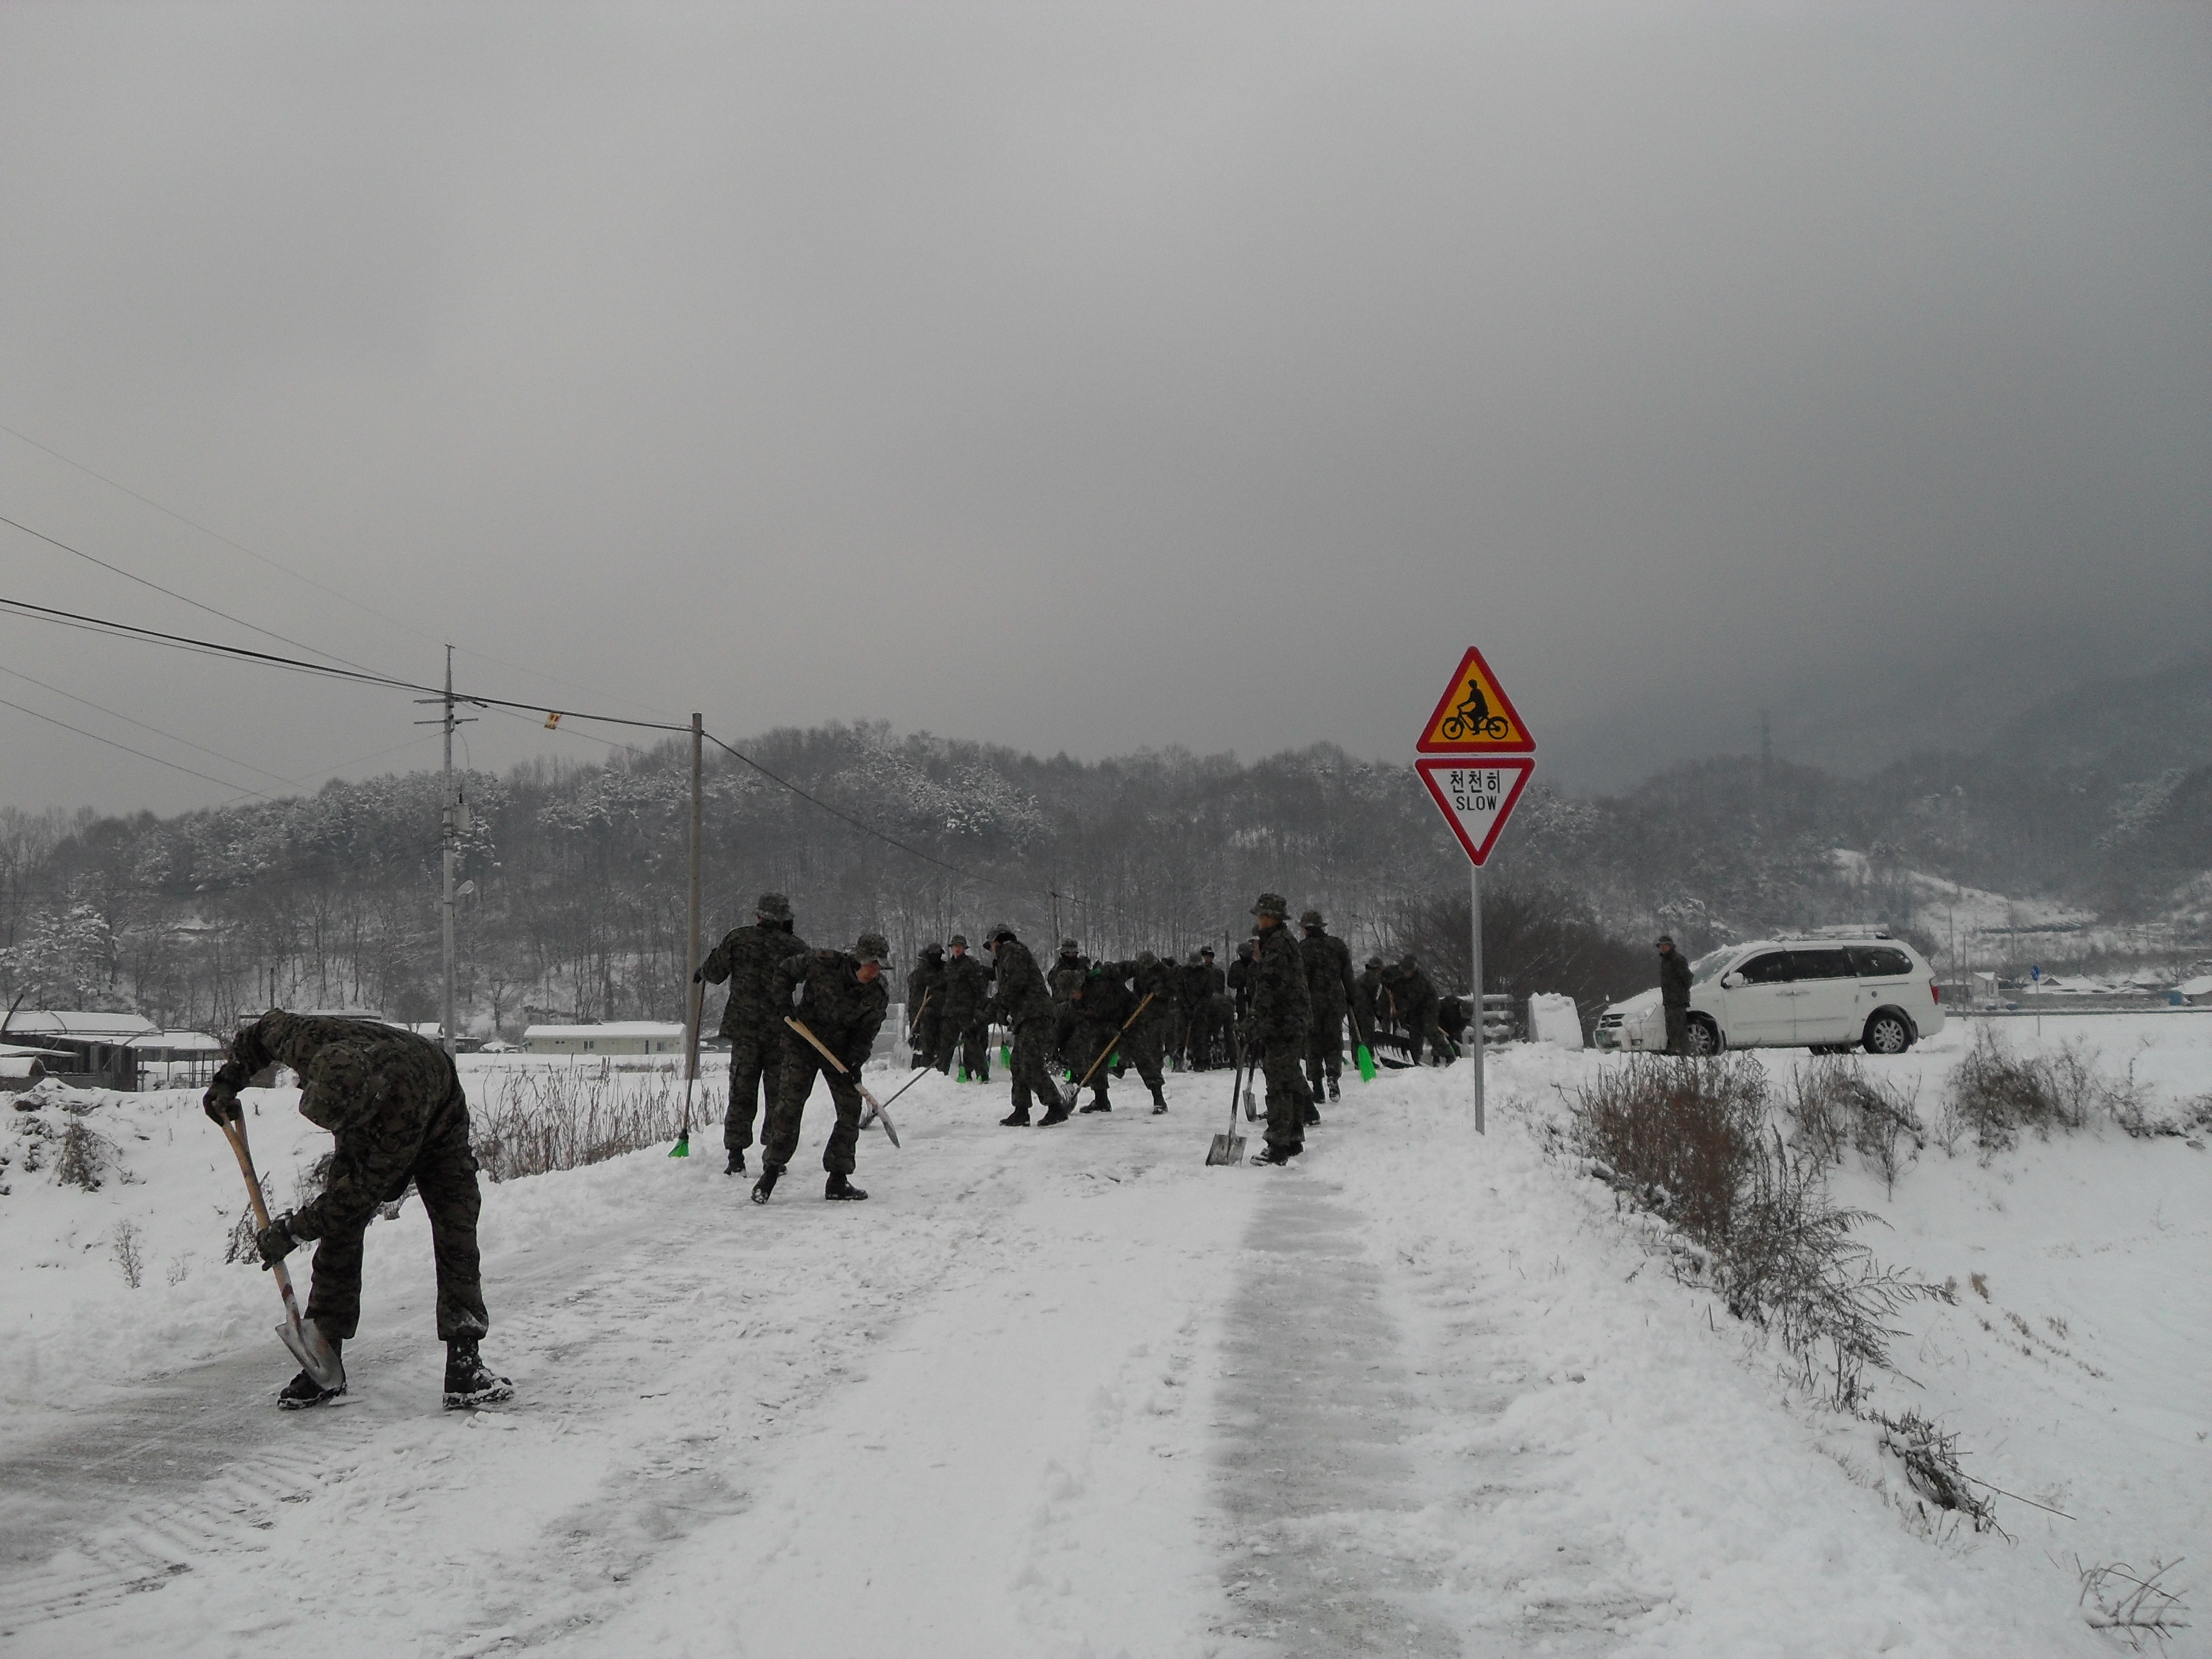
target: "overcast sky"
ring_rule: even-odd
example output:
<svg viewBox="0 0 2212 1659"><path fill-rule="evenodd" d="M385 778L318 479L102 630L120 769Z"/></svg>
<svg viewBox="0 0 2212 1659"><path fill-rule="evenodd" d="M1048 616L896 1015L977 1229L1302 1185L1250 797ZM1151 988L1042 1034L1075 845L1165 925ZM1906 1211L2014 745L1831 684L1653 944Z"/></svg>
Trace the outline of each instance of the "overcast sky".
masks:
<svg viewBox="0 0 2212 1659"><path fill-rule="evenodd" d="M1466 642L1486 648L1562 783L1613 786L1685 755L1753 750L1764 707L1784 754L1856 765L1967 730L2011 700L2203 649L2212 625L2212 7L2191 6L104 6L0 4L0 422L309 580L295 580L0 432L0 514L242 621L404 678L434 678L452 640L466 689L681 719L696 707L725 735L853 717L1088 757L1172 744L1250 756L1319 740L1402 757ZM0 708L0 805L172 809L436 759L406 699L112 641L0 617L0 698L227 781L221 788ZM0 525L0 595L288 650ZM477 765L604 749L528 719L488 718L467 734Z"/></svg>

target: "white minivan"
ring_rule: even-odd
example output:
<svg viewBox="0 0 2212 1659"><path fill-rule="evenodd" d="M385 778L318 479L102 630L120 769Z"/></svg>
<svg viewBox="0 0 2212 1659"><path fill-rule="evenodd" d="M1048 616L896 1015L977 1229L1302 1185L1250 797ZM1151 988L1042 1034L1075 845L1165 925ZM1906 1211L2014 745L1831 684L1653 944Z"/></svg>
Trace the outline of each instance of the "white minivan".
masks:
<svg viewBox="0 0 2212 1659"><path fill-rule="evenodd" d="M1818 1053L1838 1053L1861 1047L1872 1054L1897 1054L1943 1027L1940 995L1931 969L1909 945L1882 933L1773 939L1726 947L1693 963L1687 1042L1693 1053L1710 1054L1733 1048L1804 1046ZM1665 1049L1664 1018L1657 992L1650 991L1608 1008L1597 1024L1599 1048L1660 1052Z"/></svg>

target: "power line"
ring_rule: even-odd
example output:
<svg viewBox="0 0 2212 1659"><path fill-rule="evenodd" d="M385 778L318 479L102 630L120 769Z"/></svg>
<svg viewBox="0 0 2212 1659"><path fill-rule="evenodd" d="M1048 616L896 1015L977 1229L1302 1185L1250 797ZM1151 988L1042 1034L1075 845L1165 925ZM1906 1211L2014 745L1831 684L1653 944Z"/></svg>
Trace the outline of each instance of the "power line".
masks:
<svg viewBox="0 0 2212 1659"><path fill-rule="evenodd" d="M5 699L0 699L0 705L153 763L234 791L240 789L234 781L220 779L138 750ZM243 791L265 800L273 799L258 791Z"/></svg>
<svg viewBox="0 0 2212 1659"><path fill-rule="evenodd" d="M336 666L43 605L0 595L0 605L36 618L98 633L210 654L229 657L295 672L410 692L442 699L445 690L353 666ZM690 725L653 721L568 709L550 708L544 703L472 694L456 694L457 701L482 708L546 713L548 726L557 730L559 720L568 719L641 729L689 733Z"/></svg>
<svg viewBox="0 0 2212 1659"><path fill-rule="evenodd" d="M356 669L365 666L334 653L247 622L230 613L201 603L5 515L0 514L0 524L5 524L86 562L197 610L300 650L307 651Z"/></svg>
<svg viewBox="0 0 2212 1659"><path fill-rule="evenodd" d="M0 672L172 742L280 783L296 785L298 781L280 776L258 767L136 720L15 669L0 665Z"/></svg>
<svg viewBox="0 0 2212 1659"><path fill-rule="evenodd" d="M240 543L3 422L0 430L36 450L249 558L357 610L436 645L444 641L399 617L394 617ZM462 653L555 684L647 708L652 707L611 693L459 646Z"/></svg>

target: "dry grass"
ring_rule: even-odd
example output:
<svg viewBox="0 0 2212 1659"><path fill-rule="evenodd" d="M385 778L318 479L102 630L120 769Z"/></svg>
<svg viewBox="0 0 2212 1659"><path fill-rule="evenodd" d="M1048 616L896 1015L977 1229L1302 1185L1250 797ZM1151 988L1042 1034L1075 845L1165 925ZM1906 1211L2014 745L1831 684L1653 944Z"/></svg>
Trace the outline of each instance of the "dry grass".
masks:
<svg viewBox="0 0 2212 1659"><path fill-rule="evenodd" d="M1892 1193L1903 1165L1925 1147L1927 1130L1917 1110L1917 1089L1910 1092L1892 1080L1870 1079L1856 1058L1823 1058L1797 1071L1783 1109L1793 1125L1793 1142L1800 1152L1832 1164L1841 1164L1846 1149L1856 1151Z"/></svg>
<svg viewBox="0 0 2212 1659"><path fill-rule="evenodd" d="M1826 1188L1827 1152L1792 1154L1778 1131L1769 1139L1766 1075L1754 1060L1729 1055L1710 1060L1635 1056L1564 1097L1572 1144L1617 1191L1668 1221L1698 1247L1694 1275L1709 1278L1735 1316L1772 1333L1797 1360L1807 1385L1821 1385L1840 1408L1856 1404L1867 1367L1886 1367L1896 1332L1887 1322L1904 1304L1922 1298L1952 1299L1952 1291L1884 1268L1853 1234L1877 1217L1831 1202ZM1850 1110L1903 1126L1911 1107L1876 1090L1851 1091L1846 1074L1831 1073L1815 1121L1825 1126L1838 1093L1856 1103Z"/></svg>
<svg viewBox="0 0 2212 1659"><path fill-rule="evenodd" d="M472 1110L472 1147L486 1176L494 1182L587 1165L675 1138L681 1126L684 1083L673 1068L648 1072L617 1071L604 1064L596 1069L563 1067L501 1072L494 1076ZM726 1087L702 1082L696 1086L691 1116L693 1133L720 1119Z"/></svg>
<svg viewBox="0 0 2212 1659"><path fill-rule="evenodd" d="M2179 1593L2166 1589L2161 1582L2182 1560L2166 1562L2154 1556L2149 1572L2140 1575L2126 1562L2084 1567L2077 1556L2075 1562L2082 1584L2079 1600L2091 1627L2112 1632L2141 1653L2147 1638L2155 1642L2162 1651L2168 1636L2190 1626L2179 1615L2188 1609Z"/></svg>
<svg viewBox="0 0 2212 1659"><path fill-rule="evenodd" d="M1766 1073L1754 1059L1733 1054L1705 1060L1637 1055L1565 1097L1577 1148L1601 1165L1601 1173L1702 1245L1718 1249L1729 1237L1738 1196L1759 1153L1767 1096Z"/></svg>

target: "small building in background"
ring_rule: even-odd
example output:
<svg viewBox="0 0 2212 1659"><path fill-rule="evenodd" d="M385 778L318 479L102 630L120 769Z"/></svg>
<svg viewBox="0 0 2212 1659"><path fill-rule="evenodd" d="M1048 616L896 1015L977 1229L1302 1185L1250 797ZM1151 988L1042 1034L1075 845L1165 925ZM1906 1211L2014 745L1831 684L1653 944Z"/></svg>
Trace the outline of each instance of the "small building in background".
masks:
<svg viewBox="0 0 2212 1659"><path fill-rule="evenodd" d="M523 1037L523 1051L531 1054L606 1055L664 1055L681 1057L684 1049L684 1026L678 1023L634 1021L586 1024L542 1024L526 1027Z"/></svg>
<svg viewBox="0 0 2212 1659"><path fill-rule="evenodd" d="M156 1030L132 1039L127 1046L134 1057L139 1089L204 1087L224 1061L225 1042L208 1033L187 1030Z"/></svg>
<svg viewBox="0 0 2212 1659"><path fill-rule="evenodd" d="M44 1061L46 1073L70 1086L129 1091L135 1089L137 1061L130 1044L157 1030L151 1022L137 1015L97 1011L29 1011L19 1009L6 1019L0 1042L68 1053L69 1060Z"/></svg>

